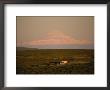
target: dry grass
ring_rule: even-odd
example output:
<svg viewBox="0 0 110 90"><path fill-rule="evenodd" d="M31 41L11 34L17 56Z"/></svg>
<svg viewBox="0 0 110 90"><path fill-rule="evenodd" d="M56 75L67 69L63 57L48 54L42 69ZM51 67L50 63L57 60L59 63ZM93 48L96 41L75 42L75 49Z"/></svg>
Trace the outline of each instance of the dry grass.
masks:
<svg viewBox="0 0 110 90"><path fill-rule="evenodd" d="M34 49L30 50L32 49L28 50L29 49L25 50L17 50L16 61L16 73L19 74L94 74L94 50L88 49L89 50L79 49L38 49L32 50ZM63 65L57 64L52 64L51 62L56 60L58 62L65 60L69 62L68 63Z"/></svg>

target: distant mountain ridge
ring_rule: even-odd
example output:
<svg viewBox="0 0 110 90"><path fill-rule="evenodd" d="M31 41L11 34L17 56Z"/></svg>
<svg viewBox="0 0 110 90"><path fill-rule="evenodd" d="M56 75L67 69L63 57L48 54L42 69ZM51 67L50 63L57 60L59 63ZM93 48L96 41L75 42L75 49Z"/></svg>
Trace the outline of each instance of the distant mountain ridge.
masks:
<svg viewBox="0 0 110 90"><path fill-rule="evenodd" d="M33 48L21 47L16 47L16 50L35 50L39 48Z"/></svg>

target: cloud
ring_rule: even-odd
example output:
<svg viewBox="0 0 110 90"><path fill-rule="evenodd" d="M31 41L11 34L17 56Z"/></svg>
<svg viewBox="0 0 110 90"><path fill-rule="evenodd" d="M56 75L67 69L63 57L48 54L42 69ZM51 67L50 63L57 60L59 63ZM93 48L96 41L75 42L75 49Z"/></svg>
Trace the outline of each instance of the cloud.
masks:
<svg viewBox="0 0 110 90"><path fill-rule="evenodd" d="M55 31L47 33L47 36L45 38L41 39L34 40L29 42L23 42L22 45L28 45L32 46L35 45L33 46L38 45L85 45L92 44L92 42L87 40L82 40L76 39L63 33L63 32L58 31Z"/></svg>

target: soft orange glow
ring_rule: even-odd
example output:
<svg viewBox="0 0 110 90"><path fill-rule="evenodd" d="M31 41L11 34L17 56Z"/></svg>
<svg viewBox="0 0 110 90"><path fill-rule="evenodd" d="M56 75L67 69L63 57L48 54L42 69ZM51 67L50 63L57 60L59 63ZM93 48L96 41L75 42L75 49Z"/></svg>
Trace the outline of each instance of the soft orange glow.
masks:
<svg viewBox="0 0 110 90"><path fill-rule="evenodd" d="M55 31L47 33L47 37L44 37L44 39L35 40L28 42L24 42L21 44L26 45L82 45L87 44L91 44L93 43L87 40L79 40L72 37L68 36L65 34L59 31Z"/></svg>

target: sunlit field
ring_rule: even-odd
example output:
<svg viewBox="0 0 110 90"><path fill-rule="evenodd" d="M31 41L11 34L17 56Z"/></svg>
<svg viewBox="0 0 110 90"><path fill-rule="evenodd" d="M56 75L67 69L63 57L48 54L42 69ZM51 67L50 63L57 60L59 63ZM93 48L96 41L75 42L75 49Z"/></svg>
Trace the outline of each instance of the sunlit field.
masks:
<svg viewBox="0 0 110 90"><path fill-rule="evenodd" d="M16 53L16 74L94 74L94 50L92 49L43 49L27 48L19 48L21 47L17 48Z"/></svg>

